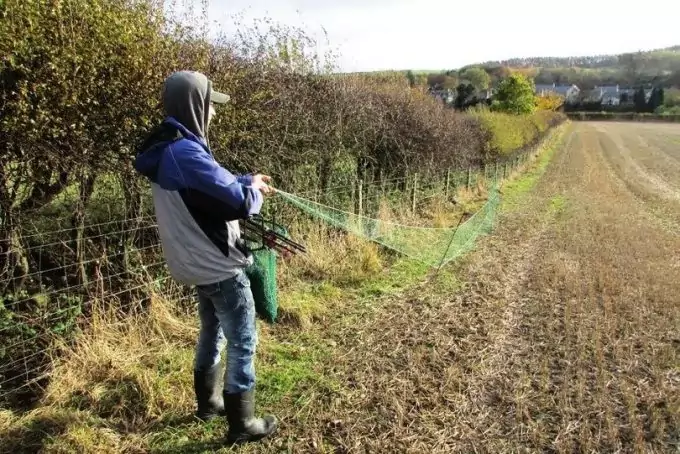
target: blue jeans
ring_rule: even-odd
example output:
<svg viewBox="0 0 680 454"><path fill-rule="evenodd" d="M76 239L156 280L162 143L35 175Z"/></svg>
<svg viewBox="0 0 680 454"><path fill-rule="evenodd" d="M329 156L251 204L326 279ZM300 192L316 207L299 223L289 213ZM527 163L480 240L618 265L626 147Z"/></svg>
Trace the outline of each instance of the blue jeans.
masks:
<svg viewBox="0 0 680 454"><path fill-rule="evenodd" d="M255 322L255 308L249 280L244 271L240 271L237 275L221 282L197 287L198 299L198 309L201 327L196 352L195 369L211 368L220 362L221 354L227 344L227 365L224 377L224 389L229 393L239 393L251 390L255 383L254 357L256 348L257 336Z"/></svg>

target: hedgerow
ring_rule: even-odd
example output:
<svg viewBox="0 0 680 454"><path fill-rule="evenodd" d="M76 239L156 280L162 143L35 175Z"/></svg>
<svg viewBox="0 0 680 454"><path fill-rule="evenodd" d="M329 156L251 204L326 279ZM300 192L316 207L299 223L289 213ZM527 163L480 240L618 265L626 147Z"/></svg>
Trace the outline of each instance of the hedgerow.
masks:
<svg viewBox="0 0 680 454"><path fill-rule="evenodd" d="M104 272L118 277L105 283L111 288L135 288L129 284L140 279L141 264L153 262L140 252L156 241L149 214L148 186L132 170L133 156L146 133L163 117L158 105L164 78L177 69L191 69L205 72L219 89L230 94L233 102L221 108L210 130L210 143L218 160L235 172L260 171L272 175L276 186L294 192L324 192L327 188L360 180L370 182L479 166L528 143L557 120L557 116L514 117L500 113L462 114L447 108L418 87L411 87L405 80L333 73L332 60L313 54L315 43L301 30L264 22L252 27L240 27L237 34L206 41L203 23L178 23L157 0L6 0L0 3L0 252L0 326L13 325L18 339L54 332L65 335L76 329L75 318L90 309L80 303L88 293L58 304L66 311L49 322L16 324L17 313L25 313L21 320L32 320L55 302L44 296L62 288L90 289L88 282ZM10 358L18 352L3 350L2 357ZM22 341L21 349L32 347Z"/></svg>

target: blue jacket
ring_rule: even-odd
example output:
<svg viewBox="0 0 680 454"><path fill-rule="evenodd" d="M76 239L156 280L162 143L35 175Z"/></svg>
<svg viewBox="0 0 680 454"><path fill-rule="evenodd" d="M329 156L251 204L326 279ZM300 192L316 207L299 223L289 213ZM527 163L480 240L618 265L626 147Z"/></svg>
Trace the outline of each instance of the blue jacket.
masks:
<svg viewBox="0 0 680 454"><path fill-rule="evenodd" d="M140 149L135 161L135 169L151 182L155 212L164 255L172 276L179 281L188 285L204 285L218 282L233 276L241 269L252 263L252 258L241 240L238 221L259 213L263 200L261 192L252 187L252 177L248 175L236 176L217 163L203 138L197 136L172 117L168 117L151 134Z"/></svg>

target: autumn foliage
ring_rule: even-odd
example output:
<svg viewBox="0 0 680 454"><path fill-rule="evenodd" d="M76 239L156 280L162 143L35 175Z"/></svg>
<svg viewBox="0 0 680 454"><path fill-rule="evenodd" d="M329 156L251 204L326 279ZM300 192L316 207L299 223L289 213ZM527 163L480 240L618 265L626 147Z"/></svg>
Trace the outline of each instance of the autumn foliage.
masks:
<svg viewBox="0 0 680 454"><path fill-rule="evenodd" d="M550 93L546 95L536 97L536 106L537 110L550 111L557 111L564 103L565 99L564 97L554 93Z"/></svg>

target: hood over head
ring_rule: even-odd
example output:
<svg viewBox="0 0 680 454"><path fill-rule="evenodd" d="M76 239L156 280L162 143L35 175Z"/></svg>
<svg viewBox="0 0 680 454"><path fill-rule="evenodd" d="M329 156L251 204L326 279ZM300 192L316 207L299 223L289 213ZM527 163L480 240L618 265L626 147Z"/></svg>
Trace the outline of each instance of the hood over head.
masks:
<svg viewBox="0 0 680 454"><path fill-rule="evenodd" d="M195 135L204 139L207 139L209 108L211 103L226 103L231 98L227 95L213 90L212 83L204 74L193 71L179 71L170 75L165 81L162 99L166 115L174 118Z"/></svg>

